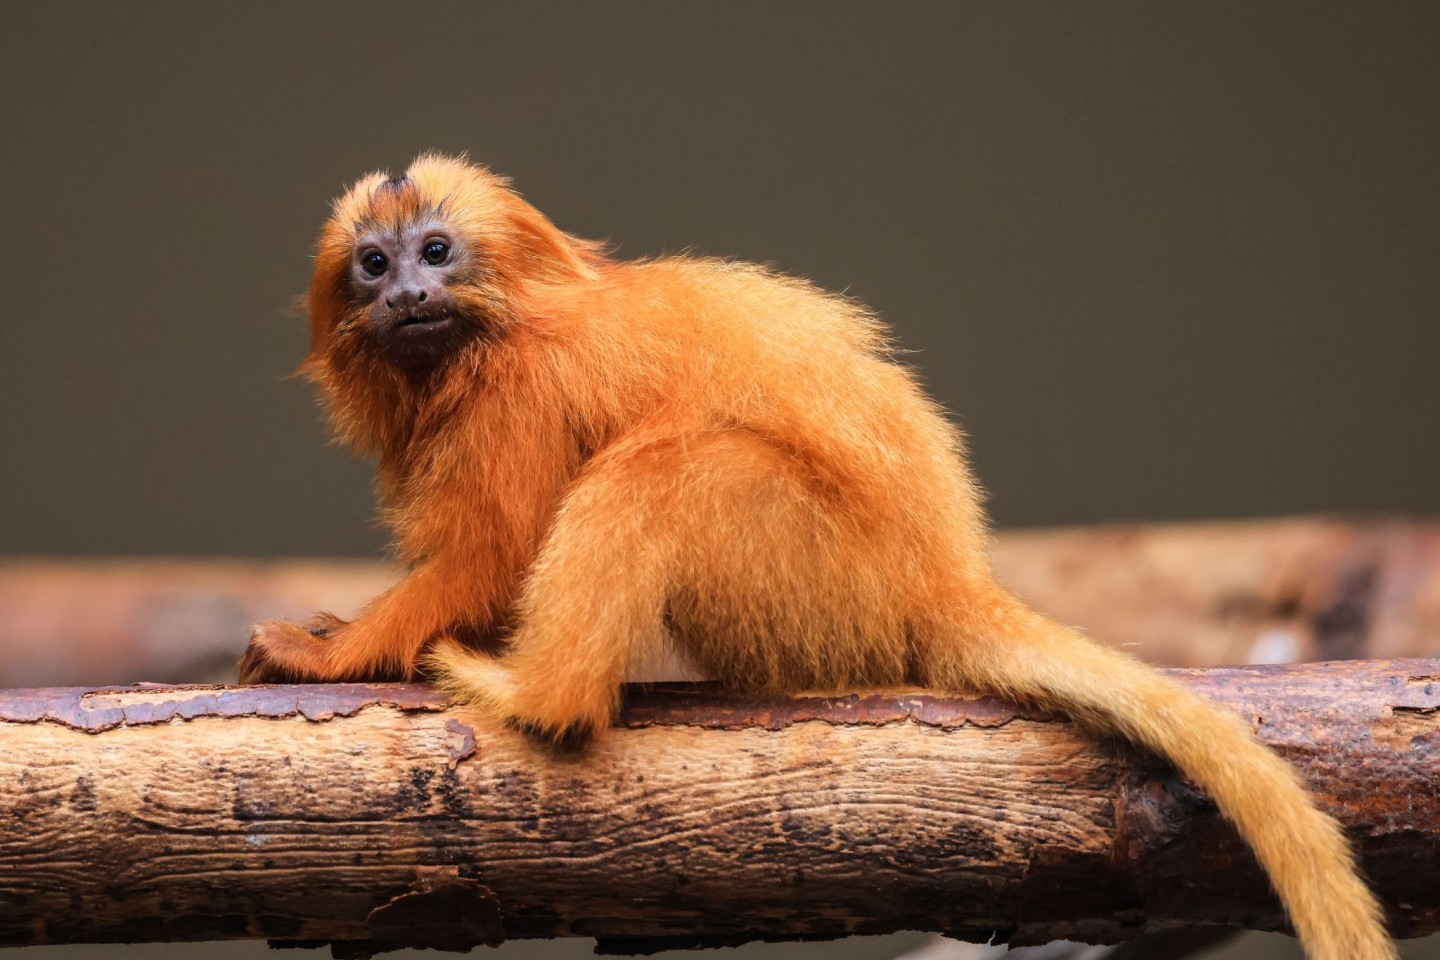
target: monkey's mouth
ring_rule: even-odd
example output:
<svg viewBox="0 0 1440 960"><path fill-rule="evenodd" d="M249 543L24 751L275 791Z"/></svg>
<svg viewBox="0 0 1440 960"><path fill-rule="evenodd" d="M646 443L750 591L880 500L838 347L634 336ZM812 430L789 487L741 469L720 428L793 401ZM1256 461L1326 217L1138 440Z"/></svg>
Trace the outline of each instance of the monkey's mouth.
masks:
<svg viewBox="0 0 1440 960"><path fill-rule="evenodd" d="M418 313L401 317L395 325L397 330L405 330L419 333L437 331L448 327L454 320L453 314L446 312Z"/></svg>
<svg viewBox="0 0 1440 960"><path fill-rule="evenodd" d="M452 309L435 309L427 312L418 312L387 316L374 333L378 345L392 361L408 367L426 367L437 362L467 339L471 329L465 317Z"/></svg>

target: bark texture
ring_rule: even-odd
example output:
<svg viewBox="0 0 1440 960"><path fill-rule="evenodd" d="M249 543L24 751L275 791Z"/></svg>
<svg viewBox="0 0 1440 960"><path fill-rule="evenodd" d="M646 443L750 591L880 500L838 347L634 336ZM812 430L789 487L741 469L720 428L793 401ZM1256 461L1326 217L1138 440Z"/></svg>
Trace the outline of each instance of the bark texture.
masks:
<svg viewBox="0 0 1440 960"><path fill-rule="evenodd" d="M0 704L0 944L247 938L332 943L346 957L409 944L459 949L512 937L599 936L603 950L638 952L672 946L920 929L1029 944L1063 938L1108 942L1180 924L1204 922L1283 930L1282 915L1252 857L1207 801L1160 762L1115 742L1097 742L1065 720L999 703L904 690L759 702L722 697L702 685L631 690L623 717L599 744L565 753L483 723L420 685L321 685L271 688L157 687L5 691ZM1400 660L1180 671L1198 692L1249 717L1259 735L1298 768L1323 806L1344 823L1400 937L1440 928L1440 660Z"/></svg>

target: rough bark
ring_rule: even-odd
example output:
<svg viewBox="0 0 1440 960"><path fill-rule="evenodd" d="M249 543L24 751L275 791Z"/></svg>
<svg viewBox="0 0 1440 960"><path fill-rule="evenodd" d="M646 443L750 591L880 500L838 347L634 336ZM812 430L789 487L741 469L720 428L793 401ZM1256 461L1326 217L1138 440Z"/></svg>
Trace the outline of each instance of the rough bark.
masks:
<svg viewBox="0 0 1440 960"><path fill-rule="evenodd" d="M663 946L923 929L1027 944L1065 938L1105 942L1191 922L1283 929L1283 918L1251 856L1209 803L1158 761L1115 742L1097 742L1065 720L1001 703L903 691L783 701L738 701L699 687L632 689L623 717L599 744L565 753L481 722L422 685L320 685L245 689L183 687L6 691L0 706L0 944L246 938L335 943L343 956L406 944L460 948L510 937L598 936L604 949L641 952ZM1401 660L1180 671L1196 691L1249 717L1259 735L1297 767L1324 807L1345 823L1401 937L1440 929L1440 660Z"/></svg>
<svg viewBox="0 0 1440 960"><path fill-rule="evenodd" d="M1056 530L1000 532L994 555L1002 578L1041 609L1152 662L1176 666L1440 655L1440 521L1307 519L1212 523L1105 526ZM226 561L102 560L54 562L16 560L0 563L0 687L230 679L252 623L271 617L306 618L320 608L347 617L391 582L397 573L385 564L348 561Z"/></svg>

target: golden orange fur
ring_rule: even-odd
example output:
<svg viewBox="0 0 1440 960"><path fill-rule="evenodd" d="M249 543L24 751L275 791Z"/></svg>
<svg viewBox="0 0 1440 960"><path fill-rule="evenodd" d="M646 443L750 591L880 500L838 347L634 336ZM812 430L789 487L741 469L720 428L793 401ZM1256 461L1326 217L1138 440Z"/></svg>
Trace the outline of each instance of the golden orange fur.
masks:
<svg viewBox="0 0 1440 960"><path fill-rule="evenodd" d="M980 490L967 468L960 436L891 354L880 322L855 302L757 266L688 256L623 262L559 230L491 173L462 160L427 154L400 179L366 176L339 200L321 235L309 300L312 348L302 370L319 385L341 438L377 460L384 510L411 573L347 625L329 618L305 628L274 620L259 626L243 668L246 679L332 680L411 676L428 665L456 696L547 734L602 731L615 712L628 663L671 638L703 672L739 690L773 692L911 683L952 690L983 690L1055 708L1163 754L1210 794L1246 838L1267 870L1312 960L1381 960L1395 955L1337 824L1313 806L1290 767L1256 743L1243 720L1209 705L1173 681L1028 609L997 584L990 570ZM463 337L423 364L398 364L376 345L371 311L355 280L357 236L398 234L423 221L441 222L467 257L448 286Z"/></svg>

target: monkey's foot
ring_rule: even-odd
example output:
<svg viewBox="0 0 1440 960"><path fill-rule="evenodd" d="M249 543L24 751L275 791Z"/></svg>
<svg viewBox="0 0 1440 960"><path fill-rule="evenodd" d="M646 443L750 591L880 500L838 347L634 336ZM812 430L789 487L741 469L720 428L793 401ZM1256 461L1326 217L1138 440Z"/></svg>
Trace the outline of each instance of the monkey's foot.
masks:
<svg viewBox="0 0 1440 960"><path fill-rule="evenodd" d="M608 697L585 703L557 682L550 696L529 696L519 676L500 659L470 650L448 638L437 640L422 662L422 667L455 701L471 704L497 720L518 728L525 732L559 744L578 744L593 738L607 727L613 710Z"/></svg>

